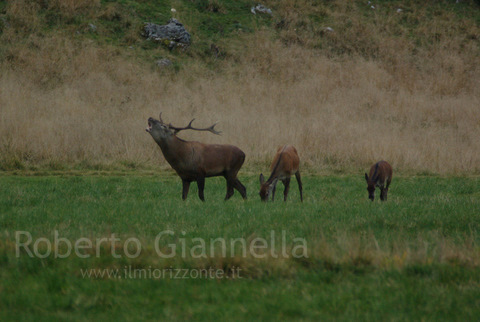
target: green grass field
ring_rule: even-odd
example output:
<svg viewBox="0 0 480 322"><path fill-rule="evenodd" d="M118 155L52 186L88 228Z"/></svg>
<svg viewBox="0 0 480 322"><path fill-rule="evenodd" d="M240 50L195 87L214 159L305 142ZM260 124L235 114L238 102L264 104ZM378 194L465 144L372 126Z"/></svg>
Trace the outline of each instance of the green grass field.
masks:
<svg viewBox="0 0 480 322"><path fill-rule="evenodd" d="M256 2L244 0L0 0L0 320L243 320L431 320L480 321L480 126L479 1L347 1L263 1L273 14L251 13ZM207 178L204 203L199 200L195 183L186 202L181 200L181 183L145 129L148 117L162 113L166 122L180 126L195 117L200 128L218 122L222 137L181 132L181 139L240 146L247 156L239 178L247 186L248 200L243 201L238 192L225 203L226 184L222 178ZM258 196L260 167L266 172L276 147L289 143L299 149L304 186L304 200L301 204L296 182L292 180L289 202L283 203L281 183L274 203L261 203ZM362 169L383 158L395 167L388 202L369 202ZM146 40L143 32L146 21L164 25L172 18L177 18L191 35L191 45L172 47L169 41Z"/></svg>
<svg viewBox="0 0 480 322"><path fill-rule="evenodd" d="M181 201L181 181L172 175L141 176L131 174L122 176L0 176L0 319L77 319L104 318L125 320L153 318L209 320L213 318L248 319L367 319L478 320L480 316L480 186L478 177L394 177L387 202L369 202L363 176L304 176L304 203L300 203L296 182L292 181L289 202L281 202L283 187L279 186L275 203L259 202L257 175L239 177L247 187L249 200L243 201L237 191L230 201L224 202L225 182L220 178L207 179L205 191L206 203L199 201L193 184L187 202ZM80 250L83 259L73 253L66 258L55 258L54 250L46 257L48 245L43 236L53 245L56 238L63 238L73 244L83 237L93 241L92 248ZM224 272L223 278L196 278L189 275L193 271L210 269ZM36 240L38 256L30 257L25 247L17 251L17 233L25 232L18 241L25 244L27 231L33 240L27 247L33 252ZM192 252L200 239L205 241L206 257L196 258L200 252ZM140 255L130 258L126 254L137 253L136 243L127 243L130 237L140 241ZM244 257L242 244L230 245L233 239L244 239L248 248ZM57 255L66 254L69 247L59 241ZM182 276L149 276L155 270ZM163 258L157 250L167 255L174 246L177 250L173 258ZM86 275L85 271L99 273L107 271L118 275ZM111 238L113 233L117 240L113 246L100 238ZM124 272L133 270L141 275L132 277ZM222 248L219 238L226 241L226 254ZM298 248L302 239L306 247ZM171 231L158 238L158 233Z"/></svg>

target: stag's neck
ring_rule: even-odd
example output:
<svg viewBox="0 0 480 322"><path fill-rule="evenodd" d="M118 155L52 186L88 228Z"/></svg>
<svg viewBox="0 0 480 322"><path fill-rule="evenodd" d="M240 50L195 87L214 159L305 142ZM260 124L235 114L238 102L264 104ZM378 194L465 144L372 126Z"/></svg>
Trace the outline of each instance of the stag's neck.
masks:
<svg viewBox="0 0 480 322"><path fill-rule="evenodd" d="M174 167L178 160L181 160L187 148L188 143L185 141L180 139L173 135L166 139L161 140L156 142L161 149L164 156L167 161Z"/></svg>

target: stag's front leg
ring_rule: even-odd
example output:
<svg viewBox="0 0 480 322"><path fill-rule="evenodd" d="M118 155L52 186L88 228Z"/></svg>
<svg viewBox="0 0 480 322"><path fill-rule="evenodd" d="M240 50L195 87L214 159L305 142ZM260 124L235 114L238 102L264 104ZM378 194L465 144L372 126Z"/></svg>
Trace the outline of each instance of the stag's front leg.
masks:
<svg viewBox="0 0 480 322"><path fill-rule="evenodd" d="M205 181L205 177L199 177L197 178L198 194L201 201L205 201L204 198L204 191Z"/></svg>
<svg viewBox="0 0 480 322"><path fill-rule="evenodd" d="M190 185L190 181L189 181L182 179L182 199L185 200L186 200L189 190Z"/></svg>
<svg viewBox="0 0 480 322"><path fill-rule="evenodd" d="M287 178L283 180L282 181L285 187L284 192L284 201L287 201L288 191L289 193L290 178Z"/></svg>

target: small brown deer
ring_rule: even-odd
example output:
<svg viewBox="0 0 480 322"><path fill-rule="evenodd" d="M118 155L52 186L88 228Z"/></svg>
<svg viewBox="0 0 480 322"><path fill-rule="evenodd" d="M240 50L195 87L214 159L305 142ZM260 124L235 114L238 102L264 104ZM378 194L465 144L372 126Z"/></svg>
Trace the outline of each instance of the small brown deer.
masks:
<svg viewBox="0 0 480 322"><path fill-rule="evenodd" d="M205 177L224 176L227 182L227 192L224 200L229 199L234 193L234 188L239 191L242 197L246 199L246 189L237 177L237 175L245 160L245 154L237 147L232 145L206 144L194 141L186 141L179 138L175 135L180 131L189 129L199 131L208 131L217 135L221 133L214 129L216 123L209 127L201 129L192 127L193 118L186 127L180 128L164 123L160 115L160 121L150 117L148 120L148 127L146 130L160 147L166 160L181 178L183 187L182 196L184 201L187 197L191 181L196 181L198 186L198 194L200 199L204 202L204 193Z"/></svg>
<svg viewBox="0 0 480 322"><path fill-rule="evenodd" d="M272 163L270 167L271 173L270 177L265 181L263 174L260 174L260 196L262 201L268 201L270 194L272 197L272 201L274 201L276 186L278 180L281 180L285 187L284 192L284 201L286 201L288 195L291 175L294 174L298 183L301 201L303 202L303 198L301 176L299 170L299 159L297 151L294 146L289 145L279 147Z"/></svg>
<svg viewBox="0 0 480 322"><path fill-rule="evenodd" d="M371 166L369 174L365 173L365 178L367 182L367 190L369 194L368 198L372 201L374 201L375 195L375 188L379 186L381 194L379 198L383 201L387 200L388 189L392 179L392 167L388 162L384 161L380 161Z"/></svg>

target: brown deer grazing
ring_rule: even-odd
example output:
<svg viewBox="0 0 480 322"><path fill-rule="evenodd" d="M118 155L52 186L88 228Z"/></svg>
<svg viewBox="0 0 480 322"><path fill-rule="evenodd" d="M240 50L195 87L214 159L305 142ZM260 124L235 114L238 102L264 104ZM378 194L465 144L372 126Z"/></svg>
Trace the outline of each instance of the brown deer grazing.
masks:
<svg viewBox="0 0 480 322"><path fill-rule="evenodd" d="M227 192L224 200L229 199L234 193L234 188L238 190L243 198L246 199L246 189L238 179L237 174L244 162L246 154L237 147L231 145L205 144L194 141L185 141L175 136L178 132L189 129L199 131L208 131L215 134L221 134L214 129L215 124L207 128L201 129L192 127L193 118L186 127L180 128L165 124L162 119L160 114L160 121L150 117L148 120L148 128L145 130L150 133L154 140L159 145L166 160L182 179L183 188L182 197L184 201L187 197L191 181L196 181L198 186L198 194L200 199L204 202L204 193L205 177L224 176L227 182Z"/></svg>
<svg viewBox="0 0 480 322"><path fill-rule="evenodd" d="M260 174L260 196L262 201L268 201L269 196L272 195L272 201L274 201L276 186L278 179L282 181L285 187L284 192L284 201L286 201L288 196L290 180L291 175L294 174L297 180L299 188L301 201L303 202L302 185L299 169L299 159L297 151L292 145L285 145L287 146L279 147L270 168L271 172L269 179L265 181L263 174Z"/></svg>
<svg viewBox="0 0 480 322"><path fill-rule="evenodd" d="M383 201L387 200L388 189L392 179L392 168L388 162L384 161L380 161L371 166L370 171L368 176L365 172L365 178L367 182L368 187L367 188L369 195L369 200L374 201L375 188L379 186L381 193L379 198Z"/></svg>

